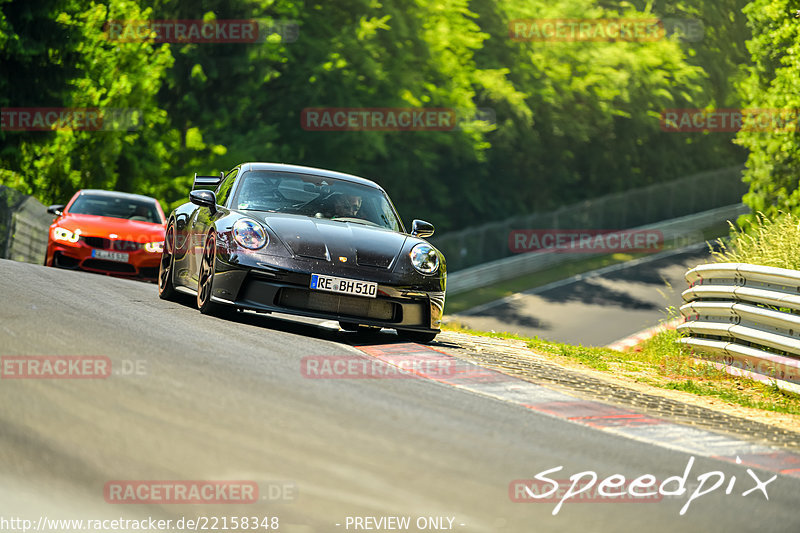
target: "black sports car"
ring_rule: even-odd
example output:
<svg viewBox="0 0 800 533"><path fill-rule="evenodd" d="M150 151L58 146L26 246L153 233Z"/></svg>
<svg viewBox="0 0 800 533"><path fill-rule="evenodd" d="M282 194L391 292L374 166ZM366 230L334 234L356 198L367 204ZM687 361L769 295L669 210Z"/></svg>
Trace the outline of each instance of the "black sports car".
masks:
<svg viewBox="0 0 800 533"><path fill-rule="evenodd" d="M306 167L271 163L245 163L220 176L196 176L190 200L169 214L158 282L160 298L171 299L177 291L195 295L201 313L217 313L235 308L267 312L278 312L337 320L343 329L351 331L373 327L394 328L404 339L428 343L439 333L445 297L446 270L444 256L423 238L434 234L432 224L415 219L408 234L384 190L372 181L342 173ZM214 192L197 187L216 188Z"/></svg>

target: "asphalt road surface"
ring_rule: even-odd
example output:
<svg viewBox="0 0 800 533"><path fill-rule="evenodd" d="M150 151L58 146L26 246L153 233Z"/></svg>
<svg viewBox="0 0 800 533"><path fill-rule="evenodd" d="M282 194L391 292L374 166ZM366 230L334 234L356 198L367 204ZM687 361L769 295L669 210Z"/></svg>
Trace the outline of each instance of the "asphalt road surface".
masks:
<svg viewBox="0 0 800 533"><path fill-rule="evenodd" d="M446 517L439 528L467 532L775 531L800 531L800 479L781 475L768 486L768 502L760 492L740 495L754 483L742 466L697 457L690 477L716 470L737 485L730 495L719 489L692 502L685 515L679 514L688 496L665 497L659 502L568 503L554 515L555 503L513 503L509 496L509 483L562 465L564 470L548 476L560 480L583 471L595 471L601 479L618 473L629 479L650 473L659 480L683 475L689 458L686 454L594 430L431 381L419 379L307 379L300 371L303 356L359 355L359 337L312 324L247 313L232 321L204 316L188 305L160 301L153 285L0 260L0 356L98 356L110 358L114 371L105 379L0 379L0 530L23 530L8 520L26 518L41 531L88 530L84 527L46 527L52 519L179 518L278 517L280 532L329 532L377 529L366 517L411 516L411 531L434 531L434 521L417 524L418 517ZM110 504L103 489L122 480L251 480L259 485L259 502L237 504ZM392 333L371 339L373 344L398 342ZM124 531L110 526L93 530Z"/></svg>
<svg viewBox="0 0 800 533"><path fill-rule="evenodd" d="M487 331L508 332L530 337L539 337L553 341L590 346L604 346L658 324L669 318L666 308L671 307L678 308L684 303L680 293L688 287L684 275L687 270L699 264L710 262L707 246L702 243L682 252L650 257L613 266L510 296L504 299L479 306L451 317L469 328Z"/></svg>

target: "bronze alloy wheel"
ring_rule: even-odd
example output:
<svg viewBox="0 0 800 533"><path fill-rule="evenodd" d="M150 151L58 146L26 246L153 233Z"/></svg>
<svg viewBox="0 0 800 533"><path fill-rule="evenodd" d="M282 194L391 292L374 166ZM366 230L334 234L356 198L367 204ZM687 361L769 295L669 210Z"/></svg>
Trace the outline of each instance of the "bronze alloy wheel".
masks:
<svg viewBox="0 0 800 533"><path fill-rule="evenodd" d="M159 298L167 300L172 300L177 296L173 282L174 250L174 224L170 223L166 231L164 245L159 267L158 280L158 286Z"/></svg>
<svg viewBox="0 0 800 533"><path fill-rule="evenodd" d="M216 306L212 301L212 289L215 270L216 240L215 235L212 231L208 236L206 240L201 261L198 278L197 299L197 306L202 314L212 314Z"/></svg>

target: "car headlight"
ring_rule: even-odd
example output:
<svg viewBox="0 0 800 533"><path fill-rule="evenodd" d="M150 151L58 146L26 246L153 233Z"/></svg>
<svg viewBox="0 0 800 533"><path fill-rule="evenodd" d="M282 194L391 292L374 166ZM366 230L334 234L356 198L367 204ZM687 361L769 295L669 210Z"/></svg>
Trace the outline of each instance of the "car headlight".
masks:
<svg viewBox="0 0 800 533"><path fill-rule="evenodd" d="M245 248L253 250L259 249L267 245L268 241L268 237L262 226L252 219L243 218L235 222L232 229L233 237L238 244Z"/></svg>
<svg viewBox="0 0 800 533"><path fill-rule="evenodd" d="M64 228L56 227L54 230L53 235L55 240L65 241L71 243L76 243L79 239L81 234L81 230L77 229L73 232Z"/></svg>
<svg viewBox="0 0 800 533"><path fill-rule="evenodd" d="M409 255L412 264L417 271L424 274L433 274L439 269L439 258L435 249L427 244L421 243L414 246L410 252Z"/></svg>
<svg viewBox="0 0 800 533"><path fill-rule="evenodd" d="M153 253L163 253L164 241L155 241L153 242L149 242L144 244L144 248L146 252Z"/></svg>

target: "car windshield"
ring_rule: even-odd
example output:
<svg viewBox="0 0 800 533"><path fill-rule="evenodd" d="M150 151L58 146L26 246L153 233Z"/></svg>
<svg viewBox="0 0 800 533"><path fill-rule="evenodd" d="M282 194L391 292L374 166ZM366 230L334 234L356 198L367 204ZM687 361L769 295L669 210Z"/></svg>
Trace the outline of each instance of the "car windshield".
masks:
<svg viewBox="0 0 800 533"><path fill-rule="evenodd" d="M163 223L161 215L154 201L149 201L119 196L105 195L81 194L67 211L71 214L79 214L92 215L154 223Z"/></svg>
<svg viewBox="0 0 800 533"><path fill-rule="evenodd" d="M268 171L249 171L243 175L231 204L234 209L286 213L318 218L352 222L381 227L402 232L402 226L389 200L380 189L343 180L306 174Z"/></svg>

